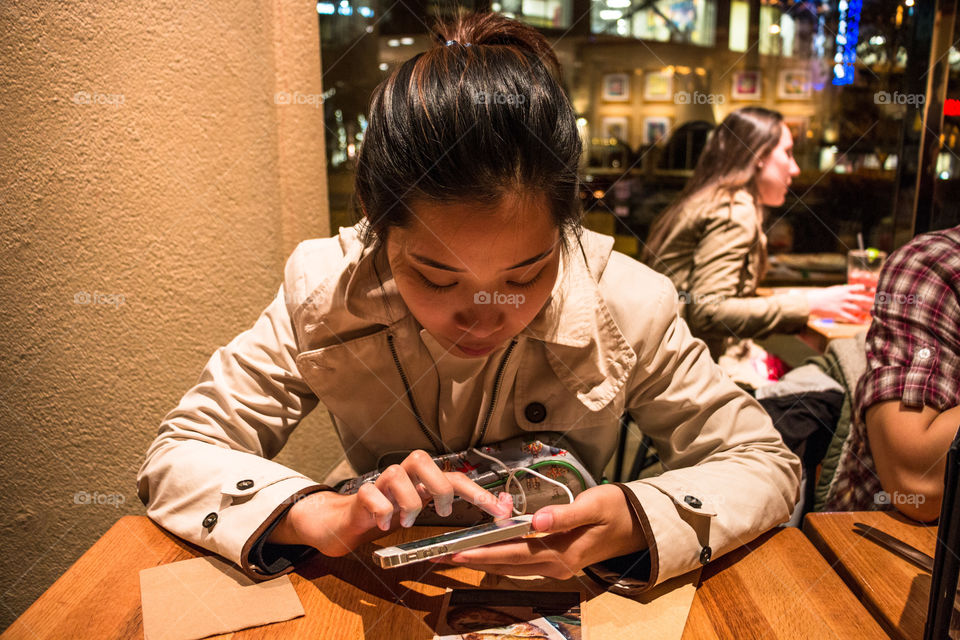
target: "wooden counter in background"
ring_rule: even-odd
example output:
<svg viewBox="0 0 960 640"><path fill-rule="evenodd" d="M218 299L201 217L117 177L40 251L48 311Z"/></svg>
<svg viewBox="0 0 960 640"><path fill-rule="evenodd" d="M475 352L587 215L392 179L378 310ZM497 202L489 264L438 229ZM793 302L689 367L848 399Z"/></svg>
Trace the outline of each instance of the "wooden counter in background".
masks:
<svg viewBox="0 0 960 640"><path fill-rule="evenodd" d="M870 326L870 322L851 324L822 319L815 316L811 316L805 327L796 337L811 349L822 354L831 340L843 338L851 338L863 331L867 331ZM800 292L811 287L798 287L776 288L762 287L757 289L757 295L764 297L782 293L793 290Z"/></svg>

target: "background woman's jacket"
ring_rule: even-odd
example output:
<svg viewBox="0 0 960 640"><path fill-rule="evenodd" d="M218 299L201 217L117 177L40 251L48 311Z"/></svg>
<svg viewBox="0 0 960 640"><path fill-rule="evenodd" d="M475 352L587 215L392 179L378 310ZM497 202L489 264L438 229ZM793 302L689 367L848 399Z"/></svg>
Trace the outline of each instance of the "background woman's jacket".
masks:
<svg viewBox="0 0 960 640"><path fill-rule="evenodd" d="M679 292L682 312L693 334L706 342L713 356L733 379L759 387L747 361L751 353L762 353L749 338L760 338L775 332L796 332L804 326L809 316L809 308L804 295L784 294L767 297L756 297L766 242L761 223L761 210L747 190L741 190L732 195L690 199L676 227L670 231L651 266L669 277Z"/></svg>
<svg viewBox="0 0 960 640"><path fill-rule="evenodd" d="M653 438L666 471L659 477L621 484L649 544L649 587L699 566L788 518L798 494L799 462L785 447L762 408L718 369L702 342L693 338L678 314L677 294L668 280L626 256L612 252L612 238L584 231L582 253L574 240L553 293L542 311L504 352L499 385L485 390L483 411L460 424L436 424L437 379L431 355L419 337L420 326L402 303L383 253L362 247L357 227L341 229L338 237L303 242L288 260L282 290L252 327L212 354L198 382L166 416L138 474L138 493L152 519L177 535L233 561L251 578L262 580L292 570L289 561L266 568L256 564L255 543L295 499L328 486L272 461L301 419L321 401L330 412L353 474L374 469L381 455L431 446L412 412L400 367L426 425L435 433L467 435L474 446L486 412L491 411L484 443L549 430L563 433L584 463L597 478L616 448L621 413L628 410L642 430Z"/></svg>

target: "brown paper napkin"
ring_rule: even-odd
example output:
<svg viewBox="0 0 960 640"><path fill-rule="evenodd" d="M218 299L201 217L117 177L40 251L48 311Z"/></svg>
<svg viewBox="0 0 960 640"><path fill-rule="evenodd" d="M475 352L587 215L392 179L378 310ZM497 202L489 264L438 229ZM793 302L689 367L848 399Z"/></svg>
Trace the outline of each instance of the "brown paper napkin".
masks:
<svg viewBox="0 0 960 640"><path fill-rule="evenodd" d="M288 575L263 582L254 582L234 566L218 558L207 556L168 564L139 571L144 633L145 640L193 640L303 616L305 612Z"/></svg>
<svg viewBox="0 0 960 640"><path fill-rule="evenodd" d="M592 580L581 574L567 581L557 581L540 578L500 576L487 574L481 582L481 587L532 590L579 590L584 592L585 601L582 606L585 640L634 640L639 637L648 640L681 640L699 580L700 568L686 574L673 578L634 598L628 598L600 588Z"/></svg>

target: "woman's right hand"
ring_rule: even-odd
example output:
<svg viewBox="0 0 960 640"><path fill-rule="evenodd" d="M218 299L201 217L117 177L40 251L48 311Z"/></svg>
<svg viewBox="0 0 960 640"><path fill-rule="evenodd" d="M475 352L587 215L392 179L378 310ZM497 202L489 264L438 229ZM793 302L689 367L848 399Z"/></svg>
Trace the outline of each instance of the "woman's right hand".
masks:
<svg viewBox="0 0 960 640"><path fill-rule="evenodd" d="M857 324L862 322L863 314L868 313L874 301L872 296L868 295L863 285L839 285L830 287L807 290L803 293L806 294L811 314L823 318L831 318L839 321Z"/></svg>
<svg viewBox="0 0 960 640"><path fill-rule="evenodd" d="M327 556L345 555L364 542L374 539L398 526L411 527L424 506L432 499L438 516L450 516L455 494L479 507L496 518L508 517L513 511L509 493L502 493L499 499L459 472L442 472L426 451L418 450L411 453L403 462L388 467L374 481L362 484L355 495L341 495L331 491L323 491L310 494L296 502L268 538L269 543L311 545Z"/></svg>

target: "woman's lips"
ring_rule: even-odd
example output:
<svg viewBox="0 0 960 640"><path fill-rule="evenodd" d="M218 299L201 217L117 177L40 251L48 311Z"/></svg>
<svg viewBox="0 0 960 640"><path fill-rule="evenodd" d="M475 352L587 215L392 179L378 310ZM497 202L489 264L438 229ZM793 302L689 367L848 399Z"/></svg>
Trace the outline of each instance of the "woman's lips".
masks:
<svg viewBox="0 0 960 640"><path fill-rule="evenodd" d="M467 355L472 356L480 356L485 355L491 352L495 348L491 346L479 348L470 348L463 345L458 344L457 348Z"/></svg>

